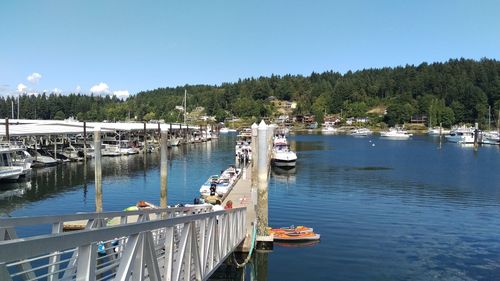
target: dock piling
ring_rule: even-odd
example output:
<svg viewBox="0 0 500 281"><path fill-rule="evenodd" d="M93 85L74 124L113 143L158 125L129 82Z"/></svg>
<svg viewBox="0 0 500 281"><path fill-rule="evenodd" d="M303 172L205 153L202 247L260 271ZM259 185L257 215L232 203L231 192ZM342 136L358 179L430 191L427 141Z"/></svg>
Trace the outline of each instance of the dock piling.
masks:
<svg viewBox="0 0 500 281"><path fill-rule="evenodd" d="M94 142L95 152L94 150L95 156L95 198L96 212L102 212L103 209L102 204L102 177L101 154L101 131L99 127L94 127Z"/></svg>
<svg viewBox="0 0 500 281"><path fill-rule="evenodd" d="M168 131L165 130L161 132L161 145L160 152L161 156L160 163L161 163L160 168L160 178L161 176L160 184L161 182L160 191L160 204L161 208L166 208L167 206L167 189L168 165L167 160L168 162L168 156L167 152L168 148Z"/></svg>
<svg viewBox="0 0 500 281"><path fill-rule="evenodd" d="M83 145L84 159L85 163L87 160L87 136L86 123L84 120L83 125Z"/></svg>
<svg viewBox="0 0 500 281"><path fill-rule="evenodd" d="M10 146L10 139L9 124L9 119L7 118L5 118L5 123L6 139L9 146Z"/></svg>
<svg viewBox="0 0 500 281"><path fill-rule="evenodd" d="M258 127L258 156L257 169L258 173L257 204L257 249L272 249L272 238L269 234L267 229L268 225L268 176L269 172L268 135L267 137L268 129L268 125L262 120Z"/></svg>

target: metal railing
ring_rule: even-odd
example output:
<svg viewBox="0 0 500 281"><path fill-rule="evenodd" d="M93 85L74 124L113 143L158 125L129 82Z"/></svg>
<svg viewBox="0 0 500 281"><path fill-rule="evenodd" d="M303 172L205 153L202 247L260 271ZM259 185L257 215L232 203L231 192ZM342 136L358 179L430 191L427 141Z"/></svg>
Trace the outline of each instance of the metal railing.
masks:
<svg viewBox="0 0 500 281"><path fill-rule="evenodd" d="M55 216L15 218L0 219L0 241L0 261L0 280L10 281L21 280L206 280L246 237L246 208L241 208L213 212L210 207L185 207L124 212L93 213L62 216ZM30 226L37 224L52 224L51 233L37 236L17 238L16 228ZM82 220L88 220L85 230L61 233L63 222ZM109 225L109 220L119 218L119 225ZM136 216L136 222L127 222L132 216Z"/></svg>

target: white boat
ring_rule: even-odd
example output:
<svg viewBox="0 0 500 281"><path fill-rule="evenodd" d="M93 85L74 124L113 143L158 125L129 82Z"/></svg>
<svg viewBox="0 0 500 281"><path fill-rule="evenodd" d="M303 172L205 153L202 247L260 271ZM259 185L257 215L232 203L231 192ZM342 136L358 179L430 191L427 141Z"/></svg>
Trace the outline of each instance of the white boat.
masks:
<svg viewBox="0 0 500 281"><path fill-rule="evenodd" d="M333 134L338 132L338 129L334 127L330 126L326 126L321 129L322 134Z"/></svg>
<svg viewBox="0 0 500 281"><path fill-rule="evenodd" d="M276 135L273 139L273 144L274 146L281 145L287 145L288 143L286 138L284 134L280 135Z"/></svg>
<svg viewBox="0 0 500 281"><path fill-rule="evenodd" d="M35 167L55 166L56 165L60 162L59 161L50 156L41 154L39 151L35 151L34 150L30 151L30 155L31 154L33 158L33 162L32 166Z"/></svg>
<svg viewBox="0 0 500 281"><path fill-rule="evenodd" d="M389 131L385 131L380 133L381 137L388 138L386 139L404 140L409 139L412 135L413 134L409 134L406 130L399 128L390 128Z"/></svg>
<svg viewBox="0 0 500 281"><path fill-rule="evenodd" d="M235 154L236 160L241 161L251 161L252 157L251 140L252 136L251 133L251 129L244 129L237 137L235 148Z"/></svg>
<svg viewBox="0 0 500 281"><path fill-rule="evenodd" d="M71 161L75 162L82 161L84 160L82 156L83 156L83 153L79 151L74 147L72 146L68 146L61 150L63 151L59 152L65 157Z"/></svg>
<svg viewBox="0 0 500 281"><path fill-rule="evenodd" d="M139 149L137 147L133 147L131 143L127 140L121 140L119 142L118 141L120 153L123 155L128 155L137 154L139 153Z"/></svg>
<svg viewBox="0 0 500 281"><path fill-rule="evenodd" d="M490 131L488 132L483 132L481 136L481 143L483 144L496 145L500 145L500 133L497 131Z"/></svg>
<svg viewBox="0 0 500 281"><path fill-rule="evenodd" d="M366 128L358 128L351 131L351 133L352 136L367 136L372 134L373 133L370 129Z"/></svg>
<svg viewBox="0 0 500 281"><path fill-rule="evenodd" d="M277 167L289 167L291 168L296 166L296 163L297 157L296 153L291 150L288 145L277 145L273 148L272 153L272 164Z"/></svg>
<svg viewBox="0 0 500 281"><path fill-rule="evenodd" d="M445 135L450 133L450 130L445 129L441 127L432 127L434 128L429 128L427 132L429 136L430 135L432 136L439 135Z"/></svg>
<svg viewBox="0 0 500 281"><path fill-rule="evenodd" d="M448 142L458 143L465 144L469 144L474 143L474 128L470 127L461 127L453 130L447 135L445 137Z"/></svg>
<svg viewBox="0 0 500 281"><path fill-rule="evenodd" d="M33 162L33 159L31 155L24 149L19 148L21 149L15 149L15 153L12 156L12 161L13 165L24 168L23 169L21 175L22 176L26 176L30 174L32 169L31 167Z"/></svg>
<svg viewBox="0 0 500 281"><path fill-rule="evenodd" d="M168 141L168 146L171 147L179 146L181 142L182 138L178 137L171 137Z"/></svg>
<svg viewBox="0 0 500 281"><path fill-rule="evenodd" d="M12 155L14 152L12 149L8 148L0 148L0 180L15 180L19 179L19 178L23 172L23 167L15 165L12 160Z"/></svg>
<svg viewBox="0 0 500 281"><path fill-rule="evenodd" d="M237 169L233 166L231 166L225 170L219 175L214 175L210 176L206 182L201 186L200 191L201 196L210 196L210 189L213 184L216 188L216 194L219 196L223 196L234 186L241 175L241 169Z"/></svg>

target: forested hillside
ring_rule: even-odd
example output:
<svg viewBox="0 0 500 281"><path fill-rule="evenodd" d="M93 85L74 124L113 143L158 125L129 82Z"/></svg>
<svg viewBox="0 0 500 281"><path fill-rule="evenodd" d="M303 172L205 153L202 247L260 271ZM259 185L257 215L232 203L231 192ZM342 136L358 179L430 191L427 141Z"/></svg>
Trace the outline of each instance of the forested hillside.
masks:
<svg viewBox="0 0 500 281"><path fill-rule="evenodd" d="M162 119L169 121L177 121L180 115L175 106L182 105L185 88L188 93L187 99L188 111L197 106L204 106L208 115L216 115L219 121L230 115L242 117L261 116L270 116L275 112L267 98L273 96L279 99L297 101L296 114L315 114L320 120L325 113L338 113L342 111L344 116L365 116L370 109L376 106L383 106L387 108L386 122L391 125L408 121L413 114L426 114L435 123L442 122L448 126L457 123L472 123L477 121L484 125L487 121L489 105L495 117L500 106L500 62L488 59L478 61L462 59L454 60L443 63L423 64L392 68L368 69L342 74L330 71L321 73L313 73L309 76L291 75L264 77L244 79L234 83L225 83L218 86L200 85L165 88L140 92L124 101L109 97L89 96L72 94L65 96L56 95L22 96L20 100L20 114L21 118L55 119L74 116L81 120L125 120L129 115L139 120ZM11 112L12 98L3 96L0 100L0 112L2 116L9 117Z"/></svg>

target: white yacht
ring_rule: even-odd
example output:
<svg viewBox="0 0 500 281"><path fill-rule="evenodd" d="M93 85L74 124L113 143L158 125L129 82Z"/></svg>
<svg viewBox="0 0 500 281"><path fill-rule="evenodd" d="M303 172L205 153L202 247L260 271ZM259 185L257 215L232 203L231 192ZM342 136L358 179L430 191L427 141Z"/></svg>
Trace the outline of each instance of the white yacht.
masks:
<svg viewBox="0 0 500 281"><path fill-rule="evenodd" d="M490 131L488 132L484 132L482 133L481 142L482 144L499 145L500 145L500 132L496 131Z"/></svg>
<svg viewBox="0 0 500 281"><path fill-rule="evenodd" d="M14 165L12 160L12 156L13 150L9 148L0 148L0 180L16 180L20 177L23 172L23 167Z"/></svg>
<svg viewBox="0 0 500 281"><path fill-rule="evenodd" d="M372 134L373 133L370 129L366 128L358 128L351 131L351 133L352 136L367 136Z"/></svg>
<svg viewBox="0 0 500 281"><path fill-rule="evenodd" d="M321 129L322 134L333 134L338 132L338 129L332 126L326 126Z"/></svg>
<svg viewBox="0 0 500 281"><path fill-rule="evenodd" d="M437 135L442 135L449 134L450 132L450 130L445 129L441 127L433 127L428 129L428 135L434 136Z"/></svg>
<svg viewBox="0 0 500 281"><path fill-rule="evenodd" d="M455 143L468 144L474 143L474 128L470 127L461 127L453 130L447 135L445 137L447 141Z"/></svg>
<svg viewBox="0 0 500 281"><path fill-rule="evenodd" d="M296 163L297 157L296 153L291 150L288 145L284 144L286 145L275 145L272 151L272 164L277 167L287 167L291 168L296 166Z"/></svg>
<svg viewBox="0 0 500 281"><path fill-rule="evenodd" d="M412 135L405 130L400 128L390 128L389 131L386 131L380 132L381 137L388 138L386 139L404 140L409 139Z"/></svg>

